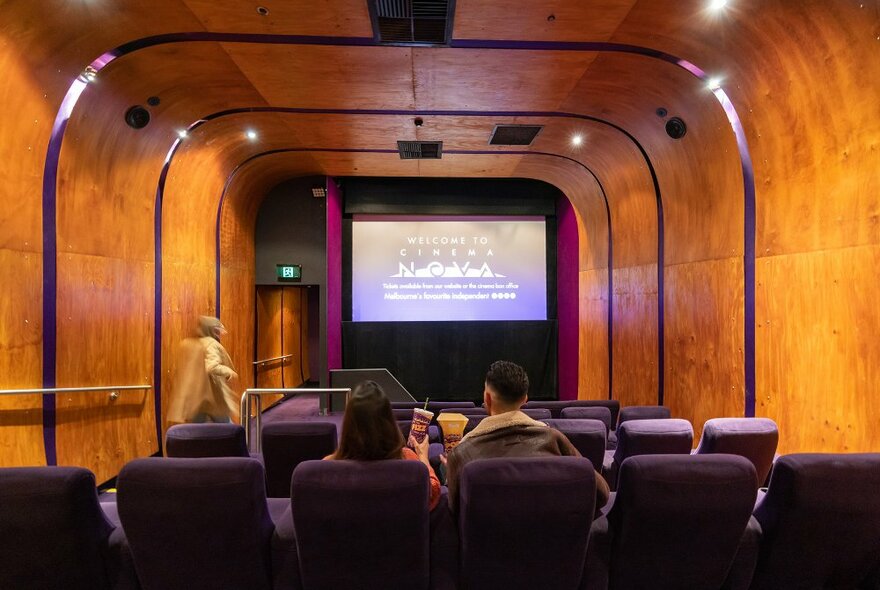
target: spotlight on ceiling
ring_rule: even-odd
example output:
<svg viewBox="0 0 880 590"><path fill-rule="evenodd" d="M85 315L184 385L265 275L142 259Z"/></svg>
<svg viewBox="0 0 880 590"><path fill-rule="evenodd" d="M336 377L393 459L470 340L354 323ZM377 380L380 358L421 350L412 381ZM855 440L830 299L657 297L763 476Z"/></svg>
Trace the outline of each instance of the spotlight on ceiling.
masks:
<svg viewBox="0 0 880 590"><path fill-rule="evenodd" d="M87 66L79 76L82 81L88 83L95 81L97 74L97 70L92 66Z"/></svg>
<svg viewBox="0 0 880 590"><path fill-rule="evenodd" d="M717 77L713 77L708 80L707 85L709 89L713 91L717 90L721 88L722 80Z"/></svg>
<svg viewBox="0 0 880 590"><path fill-rule="evenodd" d="M251 129L246 131L246 137L250 140L252 141L257 139L257 132Z"/></svg>
<svg viewBox="0 0 880 590"><path fill-rule="evenodd" d="M316 186L311 189L313 197L318 198L326 198L327 194L326 188L322 186Z"/></svg>
<svg viewBox="0 0 880 590"><path fill-rule="evenodd" d="M713 11L719 11L725 8L728 4L728 0L710 0L709 5L709 9Z"/></svg>
<svg viewBox="0 0 880 590"><path fill-rule="evenodd" d="M180 139L185 139L188 135L188 131L185 129L181 129L183 130L179 130L177 134Z"/></svg>
<svg viewBox="0 0 880 590"><path fill-rule="evenodd" d="M578 134L576 134L571 138L571 142L573 146L578 146L582 145L583 141L583 139L582 135Z"/></svg>

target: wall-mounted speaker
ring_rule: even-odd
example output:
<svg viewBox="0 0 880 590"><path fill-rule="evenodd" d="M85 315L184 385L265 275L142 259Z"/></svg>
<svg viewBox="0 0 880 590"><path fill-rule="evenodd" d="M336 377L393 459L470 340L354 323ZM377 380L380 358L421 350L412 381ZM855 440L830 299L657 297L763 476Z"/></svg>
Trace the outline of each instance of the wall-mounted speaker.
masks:
<svg viewBox="0 0 880 590"><path fill-rule="evenodd" d="M148 125L150 121L150 114L145 108L139 105L136 105L129 108L126 112L124 117L126 124L135 129L141 129Z"/></svg>
<svg viewBox="0 0 880 590"><path fill-rule="evenodd" d="M678 117L673 117L666 122L665 129L667 134L673 139L681 139L687 133L687 127L684 121Z"/></svg>

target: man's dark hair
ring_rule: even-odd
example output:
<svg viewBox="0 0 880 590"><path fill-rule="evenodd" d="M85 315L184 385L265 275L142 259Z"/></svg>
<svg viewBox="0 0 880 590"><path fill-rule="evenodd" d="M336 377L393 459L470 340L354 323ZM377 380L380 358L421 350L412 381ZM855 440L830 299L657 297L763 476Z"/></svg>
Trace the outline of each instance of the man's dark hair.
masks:
<svg viewBox="0 0 880 590"><path fill-rule="evenodd" d="M529 393L529 379L524 369L515 363L507 361L497 361L491 364L485 378L486 384L492 388L504 402L513 403L520 401Z"/></svg>

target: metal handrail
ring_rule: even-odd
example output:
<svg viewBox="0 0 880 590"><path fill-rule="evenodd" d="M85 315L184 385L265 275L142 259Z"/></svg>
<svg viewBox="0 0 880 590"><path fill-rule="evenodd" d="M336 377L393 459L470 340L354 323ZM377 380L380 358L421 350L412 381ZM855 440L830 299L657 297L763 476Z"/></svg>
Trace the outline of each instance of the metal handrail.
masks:
<svg viewBox="0 0 880 590"><path fill-rule="evenodd" d="M329 402L330 394L345 394L347 402L351 392L351 388L252 388L244 391L241 398L240 407L241 424L244 428L247 447L251 449L250 425L252 404L250 400L255 399L255 420L256 452L261 451L262 413L262 405L261 396L275 394L294 394L313 393L324 394L319 399L319 415L326 415Z"/></svg>
<svg viewBox="0 0 880 590"><path fill-rule="evenodd" d="M22 389L18 389L0 390L0 395L29 395L36 394L51 395L75 392L96 392L111 391L110 399L117 400L119 391L145 390L152 389L152 385L126 385L124 386L100 386L78 387L50 388Z"/></svg>
<svg viewBox="0 0 880 590"><path fill-rule="evenodd" d="M253 362L253 365L263 364L275 361L293 357L293 354L288 354L282 356L259 360Z"/></svg>

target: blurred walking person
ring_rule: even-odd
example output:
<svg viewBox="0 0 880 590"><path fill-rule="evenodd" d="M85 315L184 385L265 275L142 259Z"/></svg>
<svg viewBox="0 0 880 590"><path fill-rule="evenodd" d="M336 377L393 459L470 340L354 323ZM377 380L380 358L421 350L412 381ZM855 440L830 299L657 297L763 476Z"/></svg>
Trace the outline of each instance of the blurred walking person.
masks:
<svg viewBox="0 0 880 590"><path fill-rule="evenodd" d="M229 354L218 339L228 332L217 317L200 316L194 336L183 340L179 348L177 371L172 392L172 399L167 419L169 423L200 422L225 423L238 418L238 400L232 385L238 378Z"/></svg>

